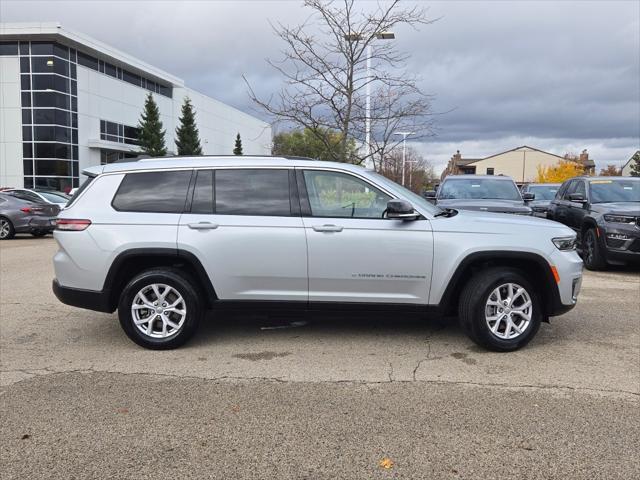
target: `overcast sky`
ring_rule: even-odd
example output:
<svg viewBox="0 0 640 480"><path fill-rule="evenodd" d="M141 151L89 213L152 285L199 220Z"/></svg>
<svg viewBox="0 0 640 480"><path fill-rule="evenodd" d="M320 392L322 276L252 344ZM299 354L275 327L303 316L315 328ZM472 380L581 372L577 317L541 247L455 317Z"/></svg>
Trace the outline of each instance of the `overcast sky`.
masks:
<svg viewBox="0 0 640 480"><path fill-rule="evenodd" d="M438 172L457 148L467 157L485 156L525 144L560 154L587 149L600 168L608 163L623 164L640 145L640 1L497 1L493 2L473 1L421 2L438 21L414 31L408 27L395 30L398 49L410 53L409 69L422 77L420 85L425 92L434 95L433 111L446 113L436 116L437 136L416 146L435 165ZM245 74L260 93L267 94L281 88L281 79L265 62L265 58L278 58L280 45L273 35L268 21L296 24L308 16L300 1L207 1L191 2L169 1L56 1L0 0L0 22L58 21L67 29L83 32L184 79L189 86L243 110L265 117L252 109L241 75ZM358 5L365 10L375 5L362 1Z"/></svg>

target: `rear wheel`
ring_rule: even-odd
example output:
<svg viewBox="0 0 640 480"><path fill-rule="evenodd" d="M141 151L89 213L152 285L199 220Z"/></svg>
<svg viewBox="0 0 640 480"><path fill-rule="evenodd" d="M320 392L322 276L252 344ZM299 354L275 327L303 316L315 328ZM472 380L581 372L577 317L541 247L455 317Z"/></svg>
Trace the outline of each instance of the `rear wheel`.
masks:
<svg viewBox="0 0 640 480"><path fill-rule="evenodd" d="M607 264L602 251L595 229L591 228L584 233L583 248L583 259L585 267L590 270L601 270L605 268Z"/></svg>
<svg viewBox="0 0 640 480"><path fill-rule="evenodd" d="M473 341L486 348L498 351L512 351L524 346L537 334L543 315L541 302L537 293L519 270L503 267L496 267L474 275L465 286L461 294L459 309L460 323Z"/></svg>
<svg viewBox="0 0 640 480"><path fill-rule="evenodd" d="M8 218L4 217L0 217L0 240L7 240L13 238L15 235L15 231L14 227L12 223Z"/></svg>
<svg viewBox="0 0 640 480"><path fill-rule="evenodd" d="M118 308L119 319L122 327L129 338L139 345L151 349L172 349L184 344L195 332L203 313L202 307L193 280L178 270L168 269L154 269L143 272L132 279L122 292Z"/></svg>

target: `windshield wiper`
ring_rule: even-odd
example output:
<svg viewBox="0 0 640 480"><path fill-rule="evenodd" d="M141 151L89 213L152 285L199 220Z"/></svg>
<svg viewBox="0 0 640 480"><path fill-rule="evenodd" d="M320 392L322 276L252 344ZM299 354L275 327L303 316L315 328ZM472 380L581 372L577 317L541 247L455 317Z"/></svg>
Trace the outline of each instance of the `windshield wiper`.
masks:
<svg viewBox="0 0 640 480"><path fill-rule="evenodd" d="M442 210L444 211L438 213L433 216L436 217L441 217L439 216L446 217L450 217L455 216L458 212L457 210L450 208L446 208Z"/></svg>

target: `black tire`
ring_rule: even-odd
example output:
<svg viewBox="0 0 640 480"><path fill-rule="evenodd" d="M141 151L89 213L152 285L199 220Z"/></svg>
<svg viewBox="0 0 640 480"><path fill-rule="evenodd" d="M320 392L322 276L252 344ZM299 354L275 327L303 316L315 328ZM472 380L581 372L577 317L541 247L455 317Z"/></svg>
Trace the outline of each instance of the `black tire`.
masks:
<svg viewBox="0 0 640 480"><path fill-rule="evenodd" d="M543 306L539 294L526 279L520 270L506 267L494 267L485 271L475 274L464 287L461 293L459 305L459 318L461 326L472 340L479 345L494 351L512 351L523 347L534 337L539 329L543 316ZM492 333L485 316L486 304L493 291L501 285L511 283L519 285L525 289L531 300L532 304L531 320L522 334L514 338L508 339L500 338Z"/></svg>
<svg viewBox="0 0 640 480"><path fill-rule="evenodd" d="M49 232L40 230L36 230L36 231L31 232L31 235L35 237L42 237L46 236Z"/></svg>
<svg viewBox="0 0 640 480"><path fill-rule="evenodd" d="M582 245L582 252L584 264L587 269L592 271L596 271L605 269L607 265L606 259L604 257L600 243L594 228L589 228L584 234Z"/></svg>
<svg viewBox="0 0 640 480"><path fill-rule="evenodd" d="M7 217L0 216L0 240L7 240L12 239L15 235L15 229L11 221Z"/></svg>
<svg viewBox="0 0 640 480"><path fill-rule="evenodd" d="M160 350L177 348L185 343L194 334L203 315L203 308L197 292L196 284L191 277L178 270L169 268L146 270L134 277L126 286L121 293L118 308L118 313L121 326L129 338L140 346L150 349ZM183 299L186 309L186 314L180 328L166 338L155 338L143 332L135 325L132 310L134 299L139 292L153 284L164 284L176 290ZM152 321L151 334L158 333L154 331L154 327L162 325L163 321ZM144 314L148 313L150 309L144 309ZM156 314L152 313L148 318Z"/></svg>

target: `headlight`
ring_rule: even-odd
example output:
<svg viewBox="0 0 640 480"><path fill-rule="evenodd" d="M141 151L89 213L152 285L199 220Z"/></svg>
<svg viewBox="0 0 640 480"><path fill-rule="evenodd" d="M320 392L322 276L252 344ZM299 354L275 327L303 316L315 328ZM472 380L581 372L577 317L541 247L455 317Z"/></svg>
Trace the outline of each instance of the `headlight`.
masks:
<svg viewBox="0 0 640 480"><path fill-rule="evenodd" d="M552 241L556 247L560 250L564 251L575 250L576 246L576 236L569 237L561 237L553 238Z"/></svg>
<svg viewBox="0 0 640 480"><path fill-rule="evenodd" d="M631 216L605 214L604 218L606 222L615 223L634 223L635 221L635 217Z"/></svg>

